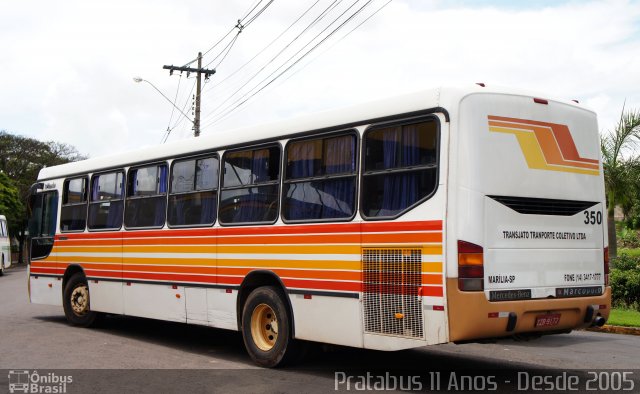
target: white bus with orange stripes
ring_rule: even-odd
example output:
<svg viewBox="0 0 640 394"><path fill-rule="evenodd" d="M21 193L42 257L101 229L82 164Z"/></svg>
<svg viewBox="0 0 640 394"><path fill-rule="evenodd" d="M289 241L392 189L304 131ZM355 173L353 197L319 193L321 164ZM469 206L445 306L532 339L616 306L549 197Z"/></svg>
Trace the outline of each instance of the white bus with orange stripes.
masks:
<svg viewBox="0 0 640 394"><path fill-rule="evenodd" d="M101 313L147 317L241 331L248 352L257 364L270 367L285 364L306 341L382 350L394 350L444 343L517 335L535 335L564 332L606 322L610 306L604 188L596 115L579 104L516 91L475 86L464 88L441 88L284 122L255 127L42 169L31 197L29 292L32 303L61 305L71 325L90 326Z"/></svg>

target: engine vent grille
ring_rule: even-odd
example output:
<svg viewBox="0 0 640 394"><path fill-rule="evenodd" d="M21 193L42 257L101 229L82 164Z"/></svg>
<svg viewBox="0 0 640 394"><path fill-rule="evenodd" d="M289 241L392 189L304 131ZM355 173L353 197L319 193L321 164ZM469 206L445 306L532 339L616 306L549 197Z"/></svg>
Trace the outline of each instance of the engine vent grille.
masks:
<svg viewBox="0 0 640 394"><path fill-rule="evenodd" d="M561 216L572 216L597 204L599 202L582 201L564 200L537 198L502 196L487 196L498 202L522 214L550 215Z"/></svg>
<svg viewBox="0 0 640 394"><path fill-rule="evenodd" d="M419 290L422 284L422 249L368 249L363 249L363 298L365 331L370 333L383 334L413 338L424 338L422 307L422 299L419 295Z"/></svg>

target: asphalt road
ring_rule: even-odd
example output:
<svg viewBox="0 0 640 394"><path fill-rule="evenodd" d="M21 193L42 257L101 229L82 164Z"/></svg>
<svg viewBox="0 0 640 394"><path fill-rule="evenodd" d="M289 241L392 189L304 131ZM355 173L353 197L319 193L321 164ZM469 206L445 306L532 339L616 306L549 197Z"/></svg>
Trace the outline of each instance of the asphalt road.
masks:
<svg viewBox="0 0 640 394"><path fill-rule="evenodd" d="M564 370L577 374L581 391L586 391L587 380L595 388L628 388L633 383L633 392L640 392L640 337L580 331L523 342L506 339L491 342L459 345L448 344L390 353L347 348L314 346L304 360L291 368L267 371L254 366L246 353L239 333L205 327L109 315L98 328L84 329L67 325L62 308L28 304L26 266L10 268L0 280L0 392L9 391L9 382L17 380L16 371L28 371L41 377L40 386L58 387L59 392L223 392L312 392L355 391L364 388L381 388L376 383L384 382L386 388L407 389L421 392L458 390L458 392L489 390L496 384L498 392L532 391L539 375L543 391L564 391L557 385L568 382ZM423 379L418 387L413 377L419 375ZM65 375L71 377L71 382L61 383ZM622 370L631 372L623 376Z"/></svg>

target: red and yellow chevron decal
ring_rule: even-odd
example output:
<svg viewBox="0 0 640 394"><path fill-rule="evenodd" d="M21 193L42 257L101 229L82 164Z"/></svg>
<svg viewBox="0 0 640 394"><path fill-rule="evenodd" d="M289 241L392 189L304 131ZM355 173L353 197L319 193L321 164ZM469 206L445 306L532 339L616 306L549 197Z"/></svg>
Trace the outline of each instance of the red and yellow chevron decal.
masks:
<svg viewBox="0 0 640 394"><path fill-rule="evenodd" d="M489 128L490 132L510 133L515 135L529 167L535 169L576 173L591 175L599 175L599 160L580 157L568 127L566 125L521 119L488 115Z"/></svg>

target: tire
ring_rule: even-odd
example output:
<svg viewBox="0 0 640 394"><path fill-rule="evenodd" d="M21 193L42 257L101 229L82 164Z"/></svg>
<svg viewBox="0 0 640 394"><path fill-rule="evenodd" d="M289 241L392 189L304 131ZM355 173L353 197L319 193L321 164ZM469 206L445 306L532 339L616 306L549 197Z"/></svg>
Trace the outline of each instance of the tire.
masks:
<svg viewBox="0 0 640 394"><path fill-rule="evenodd" d="M244 306L242 316L242 333L245 346L253 361L260 366L270 368L283 366L297 357L300 344L293 339L292 320L284 300L284 296L280 290L274 287L264 286L253 290L248 297Z"/></svg>
<svg viewBox="0 0 640 394"><path fill-rule="evenodd" d="M2 255L0 259L0 276L3 276L4 274L5 267L4 266L4 255Z"/></svg>
<svg viewBox="0 0 640 394"><path fill-rule="evenodd" d="M98 313L90 310L90 303L89 288L85 277L83 273L78 272L72 275L66 284L63 295L63 306L66 318L71 325L82 327L88 327L93 325L96 321Z"/></svg>

